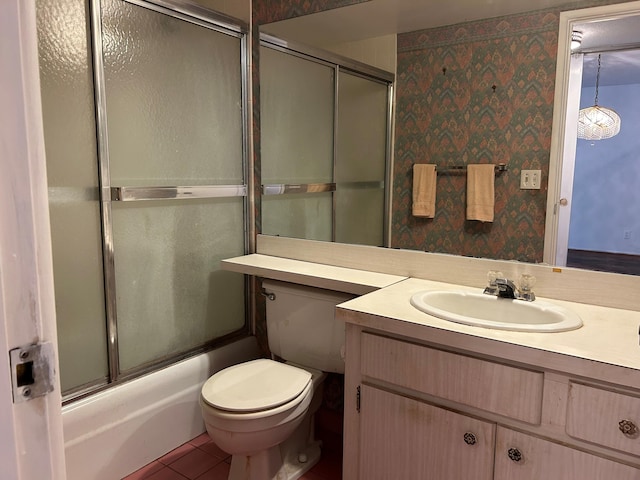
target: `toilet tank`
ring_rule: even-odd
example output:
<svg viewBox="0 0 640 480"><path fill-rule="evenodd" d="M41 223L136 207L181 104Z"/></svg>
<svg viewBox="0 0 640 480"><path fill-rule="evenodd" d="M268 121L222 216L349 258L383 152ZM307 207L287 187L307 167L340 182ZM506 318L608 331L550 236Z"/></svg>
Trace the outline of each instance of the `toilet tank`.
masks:
<svg viewBox="0 0 640 480"><path fill-rule="evenodd" d="M268 343L272 353L292 363L328 372L344 373L344 355L345 329L344 322L335 319L335 306L355 297L355 295L265 279L262 284L265 291L275 295L274 300L266 299L266 308Z"/></svg>

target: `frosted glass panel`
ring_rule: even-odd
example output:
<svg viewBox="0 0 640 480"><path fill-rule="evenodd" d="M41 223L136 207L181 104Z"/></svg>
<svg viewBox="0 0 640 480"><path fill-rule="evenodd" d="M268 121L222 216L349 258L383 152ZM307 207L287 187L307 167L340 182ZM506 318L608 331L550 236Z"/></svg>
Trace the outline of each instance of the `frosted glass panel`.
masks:
<svg viewBox="0 0 640 480"><path fill-rule="evenodd" d="M371 181L383 181L385 177L385 165L387 138L387 85L340 72L339 78L338 133L337 144L338 158L336 166L336 182Z"/></svg>
<svg viewBox="0 0 640 480"><path fill-rule="evenodd" d="M324 183L333 181L333 126L334 104L334 68L319 64L278 51L261 46L260 53L261 146L261 172L263 184L278 183Z"/></svg>
<svg viewBox="0 0 640 480"><path fill-rule="evenodd" d="M387 85L340 72L339 79L338 131L336 173L336 242L376 245L383 245L385 196L383 188L367 186L367 182L384 185L386 169L387 131Z"/></svg>
<svg viewBox="0 0 640 480"><path fill-rule="evenodd" d="M104 55L111 176L112 184L121 186L229 184L243 183L242 149L241 42L239 38L221 33L118 0L107 0L103 2Z"/></svg>
<svg viewBox="0 0 640 480"><path fill-rule="evenodd" d="M88 14L84 0L41 0L36 3L38 25L39 59L50 211L61 386L65 392L85 384L106 380L108 370L106 349L107 345L102 260L100 208L98 198L95 113L91 63L87 42L88 34L86 20Z"/></svg>
<svg viewBox="0 0 640 480"><path fill-rule="evenodd" d="M336 193L336 242L379 246L383 246L384 196L384 190L380 188L375 189L339 188Z"/></svg>
<svg viewBox="0 0 640 480"><path fill-rule="evenodd" d="M121 369L125 371L163 357L196 347L215 338L242 328L245 322L244 305L244 280L242 275L220 270L219 260L244 254L243 198L204 200L137 202L132 204L114 203L113 210L115 262L120 356Z"/></svg>
<svg viewBox="0 0 640 480"><path fill-rule="evenodd" d="M327 241L332 241L332 193L317 193L315 194L275 195L262 197L262 233L269 235Z"/></svg>

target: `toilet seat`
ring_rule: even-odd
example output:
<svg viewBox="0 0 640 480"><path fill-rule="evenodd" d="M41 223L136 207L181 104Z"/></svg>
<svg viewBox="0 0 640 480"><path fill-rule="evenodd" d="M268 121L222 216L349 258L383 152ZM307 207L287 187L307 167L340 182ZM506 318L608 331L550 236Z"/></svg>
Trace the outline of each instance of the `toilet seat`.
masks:
<svg viewBox="0 0 640 480"><path fill-rule="evenodd" d="M205 382L201 394L202 400L212 408L233 413L249 413L275 409L296 399L310 386L312 375L308 371L286 364L267 359L259 359L223 369L215 374Z"/></svg>

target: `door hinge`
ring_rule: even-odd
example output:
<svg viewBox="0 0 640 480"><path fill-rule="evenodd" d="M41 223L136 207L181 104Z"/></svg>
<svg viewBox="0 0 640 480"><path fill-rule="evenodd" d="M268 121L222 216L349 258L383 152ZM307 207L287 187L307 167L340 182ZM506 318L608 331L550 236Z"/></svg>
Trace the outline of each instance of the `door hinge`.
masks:
<svg viewBox="0 0 640 480"><path fill-rule="evenodd" d="M357 386L356 397L356 408L357 412L360 412L361 402L361 387L359 386Z"/></svg>
<svg viewBox="0 0 640 480"><path fill-rule="evenodd" d="M10 361L12 376L13 403L19 403L46 395L54 389L55 377L55 362L53 345L48 342L24 346L10 350Z"/></svg>

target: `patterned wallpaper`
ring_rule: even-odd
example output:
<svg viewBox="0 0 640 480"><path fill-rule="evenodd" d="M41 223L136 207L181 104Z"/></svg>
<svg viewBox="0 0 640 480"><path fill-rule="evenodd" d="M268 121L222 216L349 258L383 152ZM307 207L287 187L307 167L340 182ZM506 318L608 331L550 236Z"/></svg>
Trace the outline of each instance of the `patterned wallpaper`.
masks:
<svg viewBox="0 0 640 480"><path fill-rule="evenodd" d="M261 24L269 23L333 9L365 2L371 0L254 0L252 3L253 18L254 22Z"/></svg>
<svg viewBox="0 0 640 480"><path fill-rule="evenodd" d="M392 247L534 262L542 262L546 199L551 133L559 9L508 16L398 35L398 57L395 156L393 194ZM495 218L493 224L465 220L466 175L438 175L437 186L436 215L432 220L411 216L412 167L414 163L434 163L440 166L480 163L507 163L508 171L495 178ZM542 169L542 190L519 190L521 169Z"/></svg>

